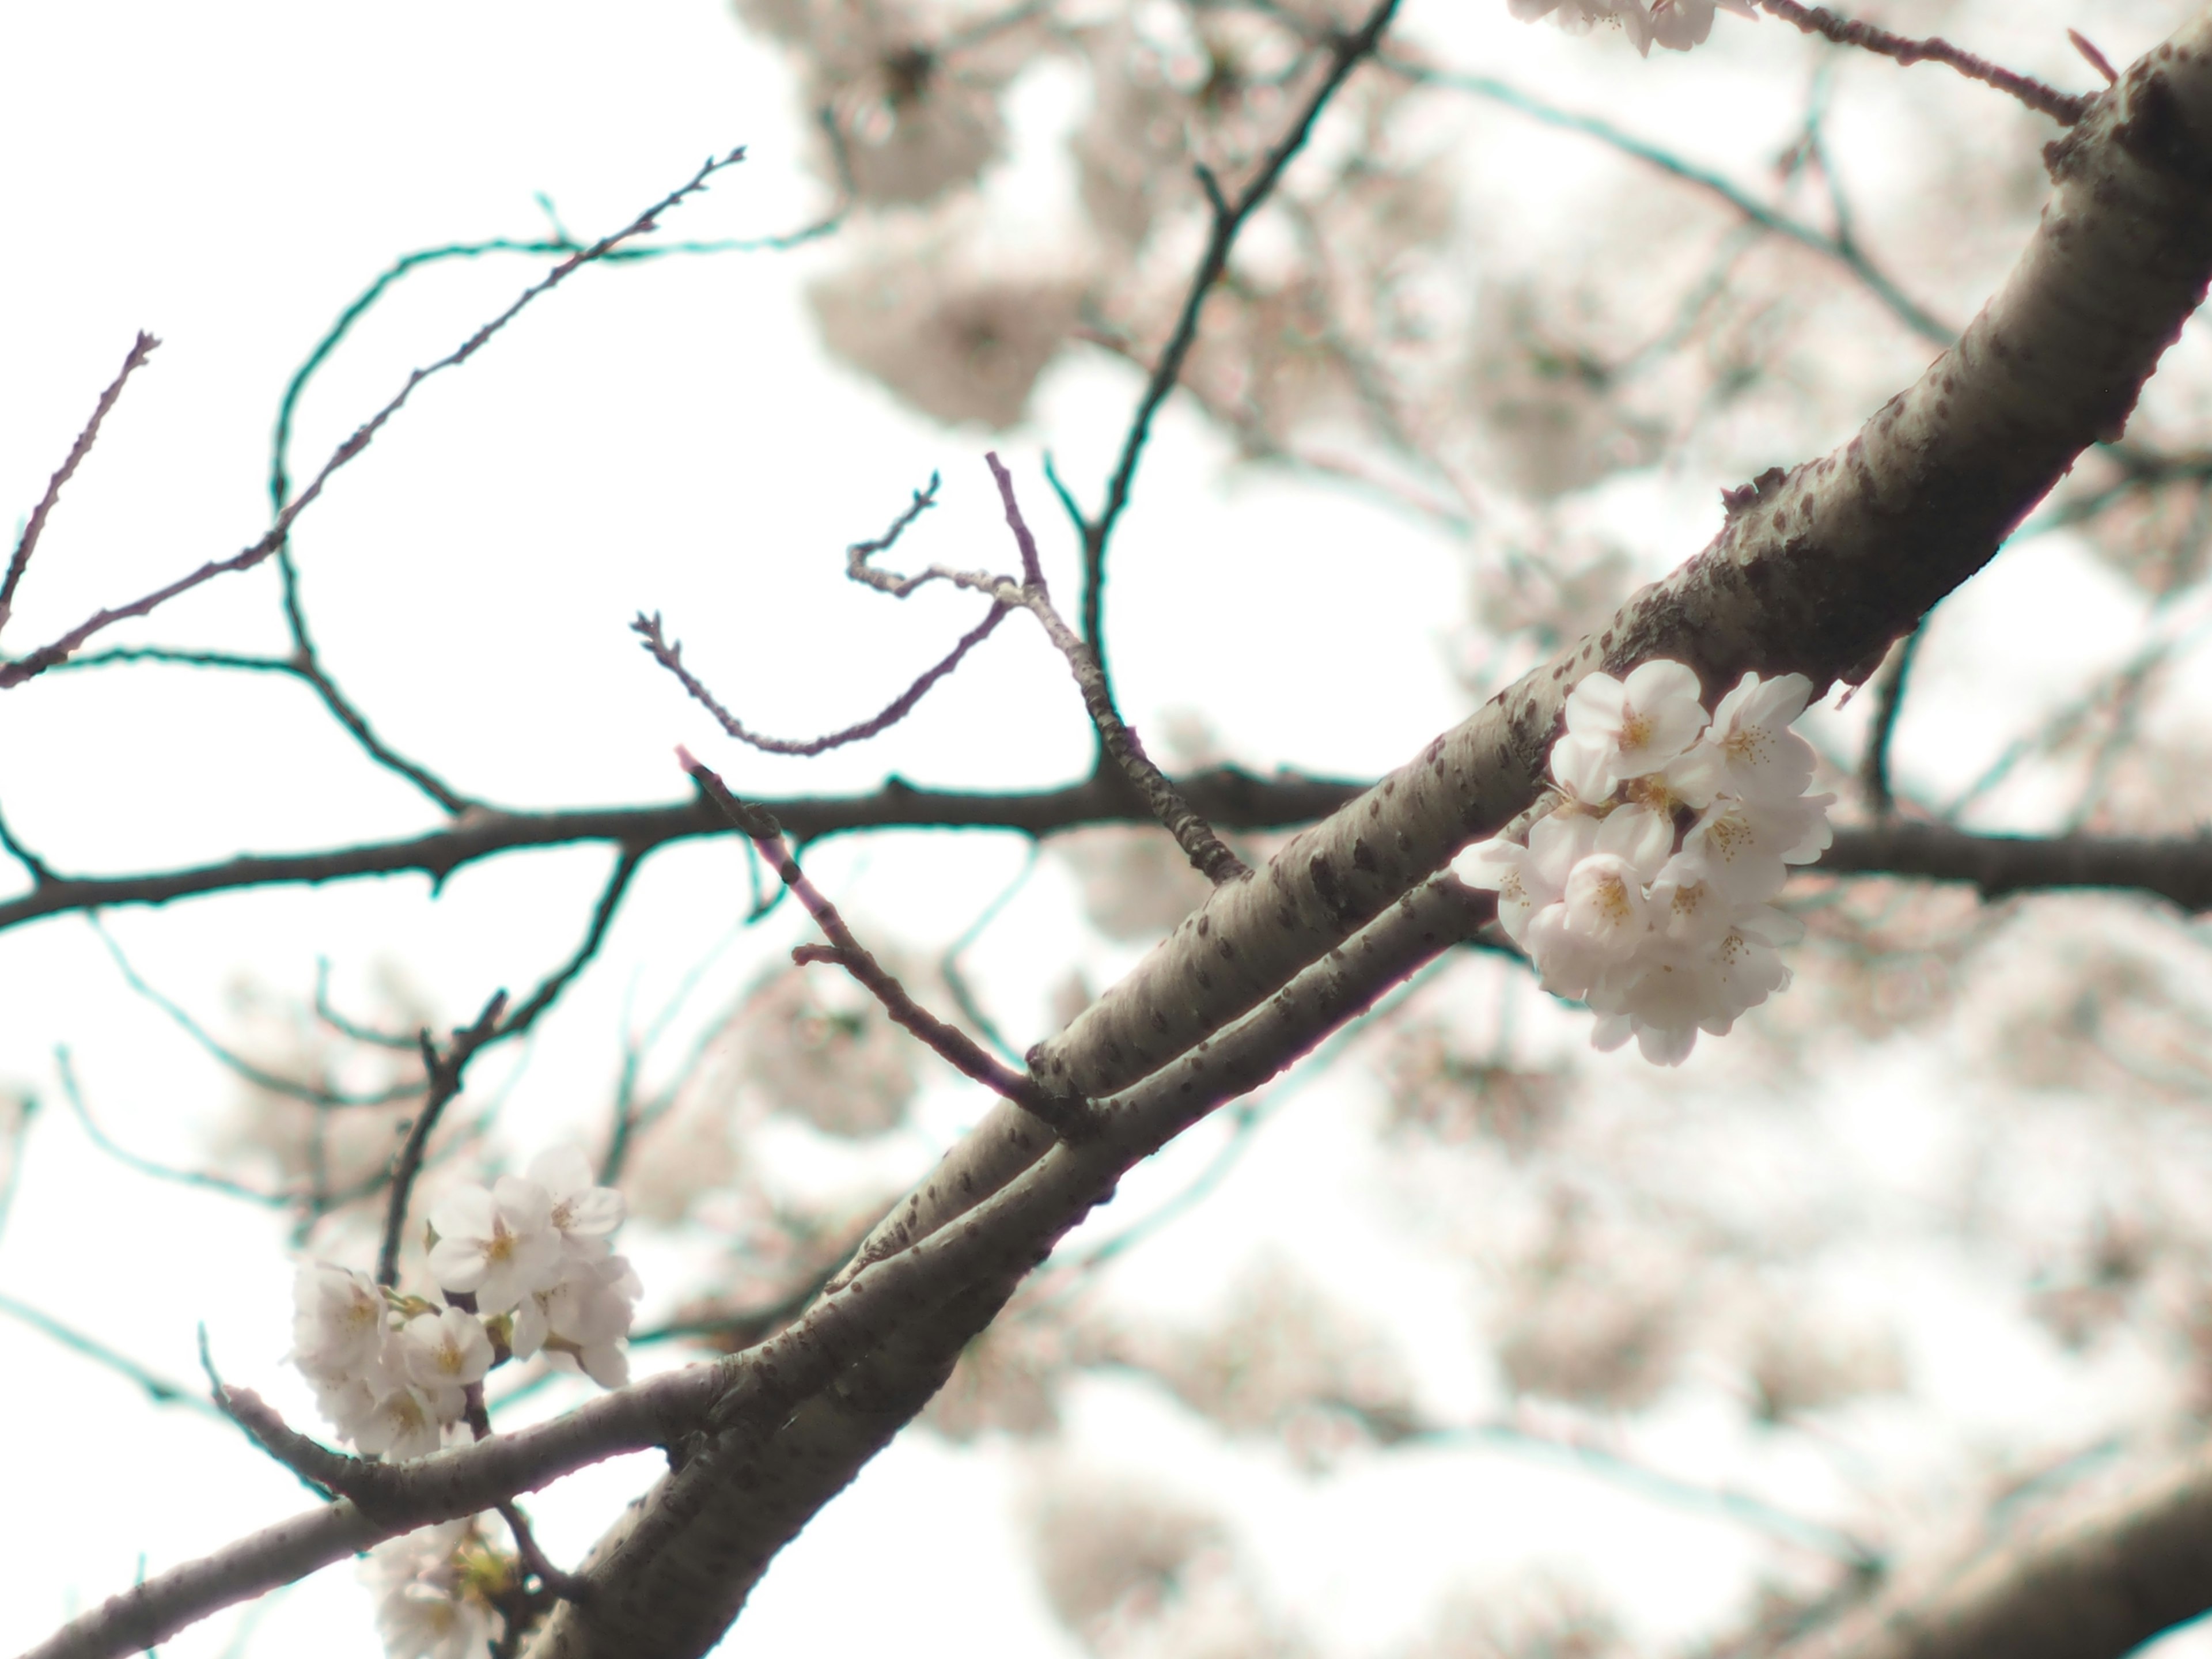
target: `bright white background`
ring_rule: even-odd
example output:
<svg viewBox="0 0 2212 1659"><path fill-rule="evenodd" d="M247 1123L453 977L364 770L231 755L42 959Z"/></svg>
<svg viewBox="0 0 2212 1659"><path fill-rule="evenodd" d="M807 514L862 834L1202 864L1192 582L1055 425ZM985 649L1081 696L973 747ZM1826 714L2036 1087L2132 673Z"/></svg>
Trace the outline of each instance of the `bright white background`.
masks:
<svg viewBox="0 0 2212 1659"><path fill-rule="evenodd" d="M816 349L801 292L836 246L584 271L459 373L434 380L304 520L295 542L326 662L391 742L468 793L517 807L677 799L672 744L690 741L750 793L866 788L890 770L927 784L1022 787L1063 782L1088 762L1089 741L1064 672L1027 629L1011 624L906 726L874 746L803 764L731 753L635 648L624 623L657 608L723 699L767 731L803 736L868 713L971 621L977 605L933 594L898 605L844 584L841 556L941 468L945 503L915 532L915 557L1011 563L975 436L930 429ZM38 7L0 3L0 510L26 513L140 326L163 337L50 525L6 636L15 653L260 532L270 423L284 380L341 307L397 254L441 242L542 232L541 191L579 236L610 230L733 143L752 155L666 222L687 239L787 231L820 212L783 66L711 2ZM1199 708L1245 766L1379 772L1466 712L1449 667L1468 579L1461 551L1423 529L1306 486L1224 480L1225 446L1171 409L1121 532L1111 590L1115 668L1135 718ZM60 1105L51 1052L65 1043L109 1131L147 1156L196 1164L231 1094L223 1073L123 985L92 931L69 916L0 937L0 1077L46 1099L0 1255L0 1286L188 1381L201 1321L228 1374L309 1419L286 1374L289 1264L276 1220L127 1175L88 1147ZM1583 1559L1649 1638L1679 1638L1740 1609L1760 1552L1742 1533L1502 1453L1394 1454L1316 1481L1215 1441L1142 1389L1085 1386L1069 1436L1085 1468L1129 1462L1236 1509L1274 1594L1337 1650L1375 1654L1419 1630L1437 1595L1528 1559ZM0 805L15 834L65 872L125 871L408 833L435 817L288 683L149 667L46 678L0 698ZM128 1383L0 1322L2 1647L35 1640L74 1608L301 1506L301 1492L219 1424L147 1407ZM732 1646L841 1651L891 1638L921 1656L1070 1652L1026 1565L1019 1507L1050 1469L1003 1445L961 1451L907 1436L776 1565ZM461 872L434 902L421 878L234 894L110 918L141 971L215 1024L234 974L304 995L320 956L359 1001L379 960L402 961L452 1021L559 962L580 933L607 855L570 848ZM1455 1304L1457 1279L1395 1230L1356 1075L1298 1093L1209 1204L1127 1260L1130 1297L1198 1310L1267 1241L1382 1316ZM501 1134L516 1152L598 1130L621 1032L727 933L744 894L743 864L721 844L664 852L646 870L607 948L532 1045L479 1080L513 1084ZM1955 653L1988 693L1953 726L1907 726L1899 754L1907 777L1962 776L2127 644L2141 602L2055 542L2030 548L1987 584L1991 617L2065 618L2073 659ZM1679 65L1512 27L1498 19L1412 18L1455 33L1462 62L1556 85L1726 166L1787 122L1753 46L1741 49L1733 126L1696 125ZM299 477L400 382L520 290L538 265L506 258L420 274L374 313L310 392L293 456ZM902 835L830 844L811 864L839 902L924 944L950 938L1020 866L1012 837ZM2126 1390L2081 1400L2016 1331L1961 1337L1975 1285L1899 1259L1886 1273L1923 1340L1920 1374L1964 1401L2000 1377L2013 1411L2099 1417ZM1066 592L1068 544L1036 467L1043 445L1093 500L1136 388L1126 370L1078 358L1047 380L1034 426L1003 445ZM1046 990L1074 962L1101 982L1127 957L1076 937L1073 883L1049 861L976 962L1017 1042L1044 1033ZM217 583L118 639L281 649L273 570ZM375 1653L366 1600L341 1568L276 1600L252 1634L254 1652ZM1613 502L1656 573L1704 540L1716 479L1632 486ZM579 1552L652 1470L647 1458L582 1475L537 1504L556 1555ZM1911 1055L1876 1057L1887 1088L1836 1079L1837 1139L1910 1182L1911 1140L1861 1114L1871 1095L1911 1096ZM1455 1416L1497 1399L1456 1310L1419 1341L1423 1388ZM1060 210L1052 87L1016 94L1034 163L996 185ZM1788 1486L1689 1406L1662 1440L1681 1463ZM977 1105L945 1088L894 1155L918 1168ZM787 923L742 941L715 969L703 1007L798 937ZM1547 143L1534 212L1603 159ZM1188 1178L1205 1144L1124 1188L1131 1214ZM645 1242L652 1297L692 1291L680 1251ZM238 1625L225 1613L164 1650L222 1652ZM2170 26L2167 6L2105 48L2123 62Z"/></svg>

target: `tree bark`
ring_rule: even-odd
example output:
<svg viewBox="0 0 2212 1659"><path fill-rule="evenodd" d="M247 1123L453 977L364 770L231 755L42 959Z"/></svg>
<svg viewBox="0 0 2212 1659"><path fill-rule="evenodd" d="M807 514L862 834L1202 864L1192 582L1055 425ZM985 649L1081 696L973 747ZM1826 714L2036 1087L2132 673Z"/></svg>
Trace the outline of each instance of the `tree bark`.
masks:
<svg viewBox="0 0 2212 1659"><path fill-rule="evenodd" d="M2036 232L2005 285L1955 344L1835 453L1726 494L1724 526L1702 554L1628 604L1609 626L1518 683L1370 790L1298 836L1261 872L1221 887L1138 969L1030 1057L1036 1076L1054 1091L1101 1101L1193 1054L1432 876L1464 845L1503 826L1537 799L1565 695L1583 675L1667 656L1692 666L1711 698L1749 670L1860 683L1933 603L1979 570L2086 447L2118 434L2160 357L2203 300L2212 266L2212 9L2130 69L2045 159L2056 186ZM877 1409L915 1410L945 1374L1000 1288L976 1285L974 1300L935 1310L852 1373L867 1382L855 1404L825 1397L785 1423L726 1431L696 1478L665 1480L596 1559L589 1609L562 1606L528 1650L538 1659L689 1659L714 1645L775 1548L843 1486L895 1428ZM864 1244L856 1267L913 1247L1000 1192L1017 1190L1060 1152L1030 1117L1001 1104ZM1044 1248L1090 1207L1088 1196L1033 1241ZM776 1483L748 1479L773 1458Z"/></svg>

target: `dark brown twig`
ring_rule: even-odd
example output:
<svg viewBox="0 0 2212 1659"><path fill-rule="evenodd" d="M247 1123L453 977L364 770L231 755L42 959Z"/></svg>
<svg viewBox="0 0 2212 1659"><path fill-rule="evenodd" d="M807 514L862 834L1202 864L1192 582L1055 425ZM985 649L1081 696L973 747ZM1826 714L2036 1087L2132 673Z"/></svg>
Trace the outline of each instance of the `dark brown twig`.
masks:
<svg viewBox="0 0 2212 1659"><path fill-rule="evenodd" d="M1875 683L1874 714L1861 764L1860 777L1868 811L1878 820L1889 817L1895 808L1889 768L1889 750L1912 665L1925 630L1924 623L1899 643L1882 668Z"/></svg>
<svg viewBox="0 0 2212 1659"><path fill-rule="evenodd" d="M961 1073L1035 1115L1064 1139L1083 1139L1095 1132L1085 1102L1049 1095L1033 1078L1006 1066L962 1032L928 1014L855 938L831 902L807 878L790 852L779 823L764 808L744 802L731 793L718 775L679 746L678 761L708 799L755 846L830 940L828 946L801 945L792 952L796 962L830 961L842 967L878 999L890 1017Z"/></svg>
<svg viewBox="0 0 2212 1659"><path fill-rule="evenodd" d="M275 884L314 884L415 871L436 885L477 861L528 848L594 842L647 853L681 840L731 833L720 814L696 796L678 802L537 812L487 810L425 834L298 853L244 855L204 865L117 875L80 876L51 873L48 882L0 901L0 932L48 916L127 904L161 904L186 896ZM1037 791L975 791L921 788L894 776L876 790L849 796L794 796L769 803L799 842L867 830L904 827L997 829L1036 836L1090 823L1145 822L1150 815L1119 775L1097 772L1073 784ZM1263 778L1230 765L1205 769L1181 781L1183 792L1209 821L1233 829L1293 828L1326 815L1362 792L1364 783L1284 773Z"/></svg>
<svg viewBox="0 0 2212 1659"><path fill-rule="evenodd" d="M681 684L688 694L711 714L729 737L768 753L809 757L878 735L906 717L935 684L953 672L969 652L995 630L1009 611L1004 605L994 605L976 626L962 636L950 653L916 678L908 688L876 715L832 733L805 740L777 738L755 732L731 714L681 662L681 643L665 640L661 616L640 614L630 625L640 636L643 648Z"/></svg>
<svg viewBox="0 0 2212 1659"><path fill-rule="evenodd" d="M1103 626L1103 603L1107 544L1129 500L1133 482L1158 411L1175 387L1196 337L1205 301L1226 270L1231 250L1244 225L1273 191L1288 163L1303 149L1320 113L1360 61L1374 53L1397 8L1398 0L1380 0L1358 29L1329 38L1329 65L1285 136L1268 154L1231 204L1210 171L1200 167L1197 177L1208 198L1212 217L1207 244L1188 286L1177 321L1139 400L1107 488L1105 501L1096 518L1085 516L1064 491L1061 499L1080 526L1083 544L1081 634L1103 677L1107 671Z"/></svg>
<svg viewBox="0 0 2212 1659"><path fill-rule="evenodd" d="M579 1604L588 1599L592 1588L588 1581L556 1567L538 1543L525 1513L511 1498L495 1506L507 1527L524 1568L554 1595Z"/></svg>
<svg viewBox="0 0 2212 1659"><path fill-rule="evenodd" d="M221 575L250 568L264 562L284 544L297 518L320 496L331 477L366 451L381 428L404 408L416 386L440 372L463 365L537 298L556 288L578 268L600 258L620 244L657 228L658 216L704 188L710 176L743 159L742 147L704 163L691 179L641 214L627 226L567 258L444 357L410 374L400 390L333 452L307 484L279 511L267 532L238 554L208 563L155 591L119 607L102 610L59 637L24 657L0 665L0 690L27 681L69 657L88 640L117 622L149 614L174 598Z"/></svg>
<svg viewBox="0 0 2212 1659"><path fill-rule="evenodd" d="M503 989L495 992L472 1025L455 1030L442 1053L426 1028L418 1038L428 1080L427 1091L393 1166L386 1226L378 1260L376 1283L388 1288L397 1283L398 1258L412 1188L419 1174L428 1139L446 1106L461 1092L465 1069L475 1054L493 1037L507 1003L507 992Z"/></svg>
<svg viewBox="0 0 2212 1659"><path fill-rule="evenodd" d="M1020 602L1036 616L1069 666L1104 750L1141 793L1156 818L1171 833L1194 868L1217 885L1250 876L1249 867L1224 843L1146 754L1139 738L1118 714L1105 672L1094 649L1073 632L1048 601L1038 562L1035 542L1020 511L1011 476L994 452L985 456L999 489L1007 520L1020 549L1025 575Z"/></svg>
<svg viewBox="0 0 2212 1659"><path fill-rule="evenodd" d="M2108 86L2117 82L2118 72L2101 52L2081 33L2069 27L2067 31L2069 40L2077 51L2100 74Z"/></svg>
<svg viewBox="0 0 2212 1659"><path fill-rule="evenodd" d="M731 738L767 752L809 757L854 742L873 738L904 719L939 682L953 672L969 652L995 630L1007 613L1008 606L996 603L980 623L960 639L950 653L920 676L878 714L842 730L808 740L778 739L754 732L728 710L681 662L681 643L665 639L661 615L640 613L631 624L644 648L712 715ZM933 472L927 489L915 492L913 499L881 536L848 547L848 573L864 568L869 556L894 546L907 528L935 502L941 479Z"/></svg>
<svg viewBox="0 0 2212 1659"><path fill-rule="evenodd" d="M58 470L53 475L29 518L0 583L0 629L3 629L10 614L14 596L60 492L94 445L102 422L118 399L128 380L161 343L154 336L141 331L117 376L101 394L92 414Z"/></svg>
<svg viewBox="0 0 2212 1659"><path fill-rule="evenodd" d="M2004 69L1938 38L1914 39L1841 16L1820 6L1806 7L1795 0L1757 0L1762 9L1808 33L1817 33L1836 44L1866 50L1906 65L1923 61L1940 62L1966 76L1996 88L2065 126L2078 124L2093 99L2064 94L2036 80ZM2113 76L2105 65L2107 82Z"/></svg>

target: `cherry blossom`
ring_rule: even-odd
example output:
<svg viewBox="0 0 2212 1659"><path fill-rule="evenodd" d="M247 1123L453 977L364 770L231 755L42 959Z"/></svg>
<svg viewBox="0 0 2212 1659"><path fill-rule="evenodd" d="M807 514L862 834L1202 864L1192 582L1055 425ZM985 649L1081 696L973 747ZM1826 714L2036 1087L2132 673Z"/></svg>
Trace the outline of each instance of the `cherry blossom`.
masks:
<svg viewBox="0 0 2212 1659"><path fill-rule="evenodd" d="M1717 705L1707 740L1695 752L1710 787L1707 801L1716 793L1726 793L1747 801L1789 802L1804 794L1813 777L1816 759L1811 745L1789 728L1803 711L1813 688L1804 675L1791 674L1764 681L1752 672Z"/></svg>
<svg viewBox="0 0 2212 1659"><path fill-rule="evenodd" d="M557 1279L563 1255L562 1236L552 1229L552 1196L538 1182L502 1176L491 1189L468 1184L448 1194L430 1211L430 1224L438 1237L428 1255L433 1278L443 1290L474 1294L478 1311L489 1316L510 1310L530 1291L548 1288Z"/></svg>
<svg viewBox="0 0 2212 1659"><path fill-rule="evenodd" d="M597 1262L572 1262L561 1282L550 1290L528 1297L516 1313L512 1348L518 1358L526 1358L543 1351L550 1362L564 1369L580 1370L606 1388L621 1387L629 1378L625 1342L641 1286L626 1258L610 1255Z"/></svg>
<svg viewBox="0 0 2212 1659"><path fill-rule="evenodd" d="M1647 1061L1675 1066L1688 1057L1699 1034L1725 1035L1737 1018L1790 982L1779 951L1802 936L1802 924L1768 902L1782 890L1790 866L1813 861L1832 839L1826 813L1834 796L1804 794L1815 768L1812 748L1789 729L1812 690L1804 677L1745 675L1708 720L1692 670L1656 659L1620 680L1593 673L1571 692L1549 765L1561 792L1522 843L1496 837L1463 850L1453 867L1470 884L1498 892L1500 926L1528 955L1546 991L1585 1002L1598 1017L1592 1042L1609 1051L1634 1038Z"/></svg>
<svg viewBox="0 0 2212 1659"><path fill-rule="evenodd" d="M528 1166L528 1178L545 1189L551 1201L550 1224L569 1256L583 1260L599 1260L609 1254L611 1236L625 1218L625 1204L619 1191L595 1184L588 1159L573 1146L542 1152Z"/></svg>
<svg viewBox="0 0 2212 1659"><path fill-rule="evenodd" d="M485 1595L498 1589L489 1578L504 1577L504 1564L484 1549L473 1522L464 1517L380 1542L362 1561L361 1575L375 1601L377 1622L389 1659L482 1659L494 1637L493 1610Z"/></svg>
<svg viewBox="0 0 2212 1659"><path fill-rule="evenodd" d="M1620 782L1662 769L1692 744L1708 723L1696 674L1682 665L1660 659L1640 665L1624 681L1601 672L1590 673L1577 684L1566 700L1566 734L1554 747L1552 763L1555 775L1594 785L1601 775L1604 787L1577 789L1585 799L1604 796Z"/></svg>
<svg viewBox="0 0 2212 1659"><path fill-rule="evenodd" d="M386 1305L380 1289L365 1274L322 1261L302 1262L295 1276L295 1358L303 1371L337 1374L348 1372L373 1361L380 1350L386 1331Z"/></svg>
<svg viewBox="0 0 2212 1659"><path fill-rule="evenodd" d="M438 1313L422 1313L409 1322L401 1335L402 1358L409 1379L427 1390L457 1389L482 1380L492 1365L493 1351L480 1319L465 1311L449 1307Z"/></svg>

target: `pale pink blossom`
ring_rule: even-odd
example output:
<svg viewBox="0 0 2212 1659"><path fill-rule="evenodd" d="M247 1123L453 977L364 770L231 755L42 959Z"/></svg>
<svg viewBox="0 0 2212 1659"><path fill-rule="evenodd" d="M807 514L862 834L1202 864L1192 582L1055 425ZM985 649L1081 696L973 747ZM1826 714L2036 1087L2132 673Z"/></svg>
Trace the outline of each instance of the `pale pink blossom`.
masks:
<svg viewBox="0 0 2212 1659"><path fill-rule="evenodd" d="M410 1381L428 1390L457 1389L481 1381L491 1367L494 1352L480 1319L459 1309L447 1308L438 1312L419 1314L402 1331L401 1355Z"/></svg>
<svg viewBox="0 0 2212 1659"><path fill-rule="evenodd" d="M449 1291L474 1294L479 1312L489 1316L509 1310L529 1291L549 1287L558 1278L564 1254L561 1237L551 1229L551 1196L537 1182L510 1176L501 1177L491 1190L472 1184L452 1190L432 1209L428 1221L438 1237L429 1254L429 1268L438 1285Z"/></svg>
<svg viewBox="0 0 2212 1659"><path fill-rule="evenodd" d="M1577 861L1595 848L1600 821L1583 812L1558 811L1539 820L1529 830L1527 845L1498 837L1479 842L1463 850L1454 861L1453 871L1472 886L1498 892L1500 926L1515 942L1527 949L1527 927L1534 914L1561 898L1568 876Z"/></svg>
<svg viewBox="0 0 2212 1659"><path fill-rule="evenodd" d="M380 1455L394 1461L426 1455L441 1447L443 1423L459 1419L459 1390L453 1390L450 1402L434 1399L431 1391L407 1382L385 1391L350 1437L363 1454ZM439 1410L441 1403L452 1403L453 1409L449 1415Z"/></svg>
<svg viewBox="0 0 2212 1659"><path fill-rule="evenodd" d="M1555 776L1572 775L1589 783L1601 775L1607 780L1601 797L1620 782L1661 769L1693 744L1708 722L1696 675L1683 664L1656 659L1640 665L1623 680L1599 672L1584 676L1565 699L1565 735L1554 745L1553 765Z"/></svg>
<svg viewBox="0 0 2212 1659"><path fill-rule="evenodd" d="M528 1177L545 1189L551 1201L550 1224L570 1256L592 1261L607 1255L611 1235L625 1218L625 1203L619 1191L596 1184L590 1164L582 1152L573 1147L560 1147L541 1152L528 1166Z"/></svg>
<svg viewBox="0 0 2212 1659"><path fill-rule="evenodd" d="M579 1370L607 1388L621 1387L628 1379L626 1340L642 1286L625 1257L611 1256L596 1262L572 1261L563 1279L551 1290L527 1298L516 1314L512 1346L517 1358L526 1358L543 1350L550 1362L566 1369Z"/></svg>
<svg viewBox="0 0 2212 1659"><path fill-rule="evenodd" d="M1715 794L1732 795L1747 801L1784 803L1802 797L1813 779L1816 757L1810 744L1790 728L1802 713L1813 689L1808 678L1795 673L1765 681L1755 672L1747 672L1717 708L1711 727L1686 760Z"/></svg>
<svg viewBox="0 0 2212 1659"><path fill-rule="evenodd" d="M381 1290L366 1274L319 1261L301 1263L295 1279L295 1361L303 1371L336 1376L353 1371L374 1361L380 1349L386 1332L386 1304Z"/></svg>

